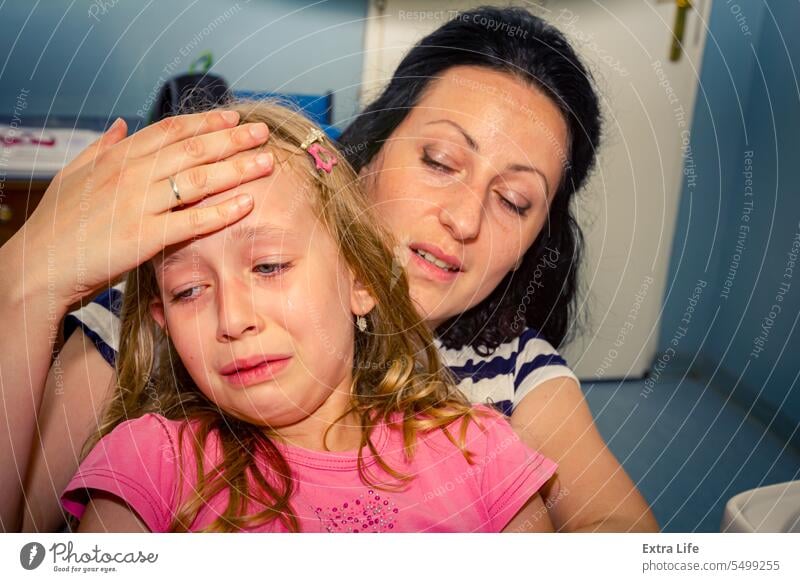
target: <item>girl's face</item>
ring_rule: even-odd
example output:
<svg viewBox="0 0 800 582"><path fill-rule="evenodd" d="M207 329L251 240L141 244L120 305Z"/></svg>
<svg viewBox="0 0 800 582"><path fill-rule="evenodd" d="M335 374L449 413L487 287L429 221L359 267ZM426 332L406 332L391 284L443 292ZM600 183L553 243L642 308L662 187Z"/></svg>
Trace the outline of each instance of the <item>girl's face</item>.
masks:
<svg viewBox="0 0 800 582"><path fill-rule="evenodd" d="M225 199L248 191L256 201L252 213L232 227L168 249L164 256L153 260L162 297L151 304L151 312L158 323L165 327L186 368L202 392L224 410L237 417L260 426L268 426L286 434L308 434L313 423L325 428L347 407L352 373L354 333L353 314L366 314L374 305L372 298L355 283L350 271L339 257L337 246L315 215L308 200L313 188L288 166L283 168L277 163L274 174L236 188L222 195Z"/></svg>
<svg viewBox="0 0 800 582"><path fill-rule="evenodd" d="M478 67L454 67L429 85L427 92L392 134L377 156L362 172L379 216L384 217L399 243L396 251L408 272L411 294L424 318L432 328L478 304L490 294L508 272L515 268L546 223L549 205L560 182L566 160L568 128L558 108L547 96L506 74Z"/></svg>

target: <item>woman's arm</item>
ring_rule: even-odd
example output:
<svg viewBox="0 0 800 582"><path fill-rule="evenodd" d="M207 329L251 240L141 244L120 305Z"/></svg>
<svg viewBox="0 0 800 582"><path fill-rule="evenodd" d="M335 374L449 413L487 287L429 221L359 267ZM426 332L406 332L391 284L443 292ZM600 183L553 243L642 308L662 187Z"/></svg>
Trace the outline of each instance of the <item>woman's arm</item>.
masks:
<svg viewBox="0 0 800 582"><path fill-rule="evenodd" d="M52 328L54 324L57 328L65 313L65 308L48 305L47 286L33 277L24 279L24 264L20 259L23 254L11 248L10 243L0 249L0 263L6 267L8 276L0 277L0 319L4 327L0 349L0 489L0 530L7 532L19 531L21 523L22 484L28 469L28 462L36 430L36 418L41 404L43 389L57 335Z"/></svg>
<svg viewBox="0 0 800 582"><path fill-rule="evenodd" d="M96 492L91 498L76 532L82 533L89 532L112 533L146 533L151 532L130 506L116 496L100 492Z"/></svg>
<svg viewBox="0 0 800 582"><path fill-rule="evenodd" d="M104 405L111 392L113 370L81 330L77 329L69 338L49 371L42 405L38 417L38 430L35 435L29 470L25 484L25 509L22 531L49 532L56 531L62 524L64 518L59 499L62 492L78 468L83 444L97 426Z"/></svg>
<svg viewBox="0 0 800 582"><path fill-rule="evenodd" d="M550 533L554 532L554 528L543 501L540 493L535 493L526 504L514 517L504 529L502 533Z"/></svg>
<svg viewBox="0 0 800 582"><path fill-rule="evenodd" d="M660 529L648 505L622 467L607 447L595 426L579 385L571 378L561 377L543 382L522 399L511 416L511 424L527 445L557 462L559 466L556 474L541 491L551 518L557 531L653 532Z"/></svg>

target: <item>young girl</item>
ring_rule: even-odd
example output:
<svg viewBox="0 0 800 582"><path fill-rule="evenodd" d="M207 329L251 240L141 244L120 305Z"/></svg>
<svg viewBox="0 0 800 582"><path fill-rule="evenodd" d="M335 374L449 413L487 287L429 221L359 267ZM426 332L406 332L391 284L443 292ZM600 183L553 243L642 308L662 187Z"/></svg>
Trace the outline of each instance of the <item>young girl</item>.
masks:
<svg viewBox="0 0 800 582"><path fill-rule="evenodd" d="M272 175L250 183L256 193L254 211L235 226L171 248L128 274L117 373L117 390L97 435L86 444L87 455L61 498L64 509L80 521L78 531L210 531L451 532L553 531L538 490L554 473L556 464L523 445L502 416L485 407L471 407L443 368L429 330L421 322L410 299L403 269L398 267L383 232L371 218L354 173L323 135L303 116L271 103L237 105L241 123L264 122L271 130L269 149L277 167ZM177 207L181 195L172 181ZM235 197L242 190L235 188L224 195Z"/></svg>

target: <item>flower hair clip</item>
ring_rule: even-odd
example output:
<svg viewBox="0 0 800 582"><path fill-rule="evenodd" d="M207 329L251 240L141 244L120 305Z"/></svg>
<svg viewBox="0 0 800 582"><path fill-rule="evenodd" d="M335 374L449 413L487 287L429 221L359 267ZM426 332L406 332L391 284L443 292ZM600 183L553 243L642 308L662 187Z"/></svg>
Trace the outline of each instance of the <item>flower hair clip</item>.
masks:
<svg viewBox="0 0 800 582"><path fill-rule="evenodd" d="M324 135L319 129L313 129L300 147L311 155L315 162L315 166L317 170L323 170L327 173L331 173L333 166L337 164L337 158L332 152L319 143L314 143L321 140Z"/></svg>

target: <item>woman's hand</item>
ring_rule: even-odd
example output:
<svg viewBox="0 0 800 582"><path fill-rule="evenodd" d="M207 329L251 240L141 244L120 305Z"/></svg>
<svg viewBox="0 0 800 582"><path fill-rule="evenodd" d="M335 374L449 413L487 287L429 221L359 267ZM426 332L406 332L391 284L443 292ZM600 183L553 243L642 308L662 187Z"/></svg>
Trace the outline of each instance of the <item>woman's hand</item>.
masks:
<svg viewBox="0 0 800 582"><path fill-rule="evenodd" d="M231 159L232 155L262 145L269 135L264 124L238 125L238 113L213 112L168 118L129 137L124 122L118 121L98 141L84 151L55 177L35 211L21 229L0 249L0 262L7 275L0 278L0 319L5 327L0 346L0 417L4 421L0 439L0 531L17 531L23 523L24 484L31 461L33 443L47 375L54 352L60 322L72 304L90 295L168 246L220 229L242 218L252 210L252 198L246 197L243 206L235 199L211 206L176 209L179 204L168 178L173 175L183 204L190 204L210 194L221 192L272 172L272 158L254 151Z"/></svg>
<svg viewBox="0 0 800 582"><path fill-rule="evenodd" d="M268 128L263 124L237 125L240 116L235 112L215 111L165 119L128 137L125 123L120 119L94 144L85 150L55 177L32 216L9 243L28 290L46 290L62 311L82 298L94 294L120 275L149 259L167 246L218 230L242 218L252 210L252 196L244 195L217 205L179 209L177 208L268 174L272 169L272 155L256 151L228 160L234 154L263 144L268 139ZM169 181L170 175L174 178L180 197L180 203Z"/></svg>

